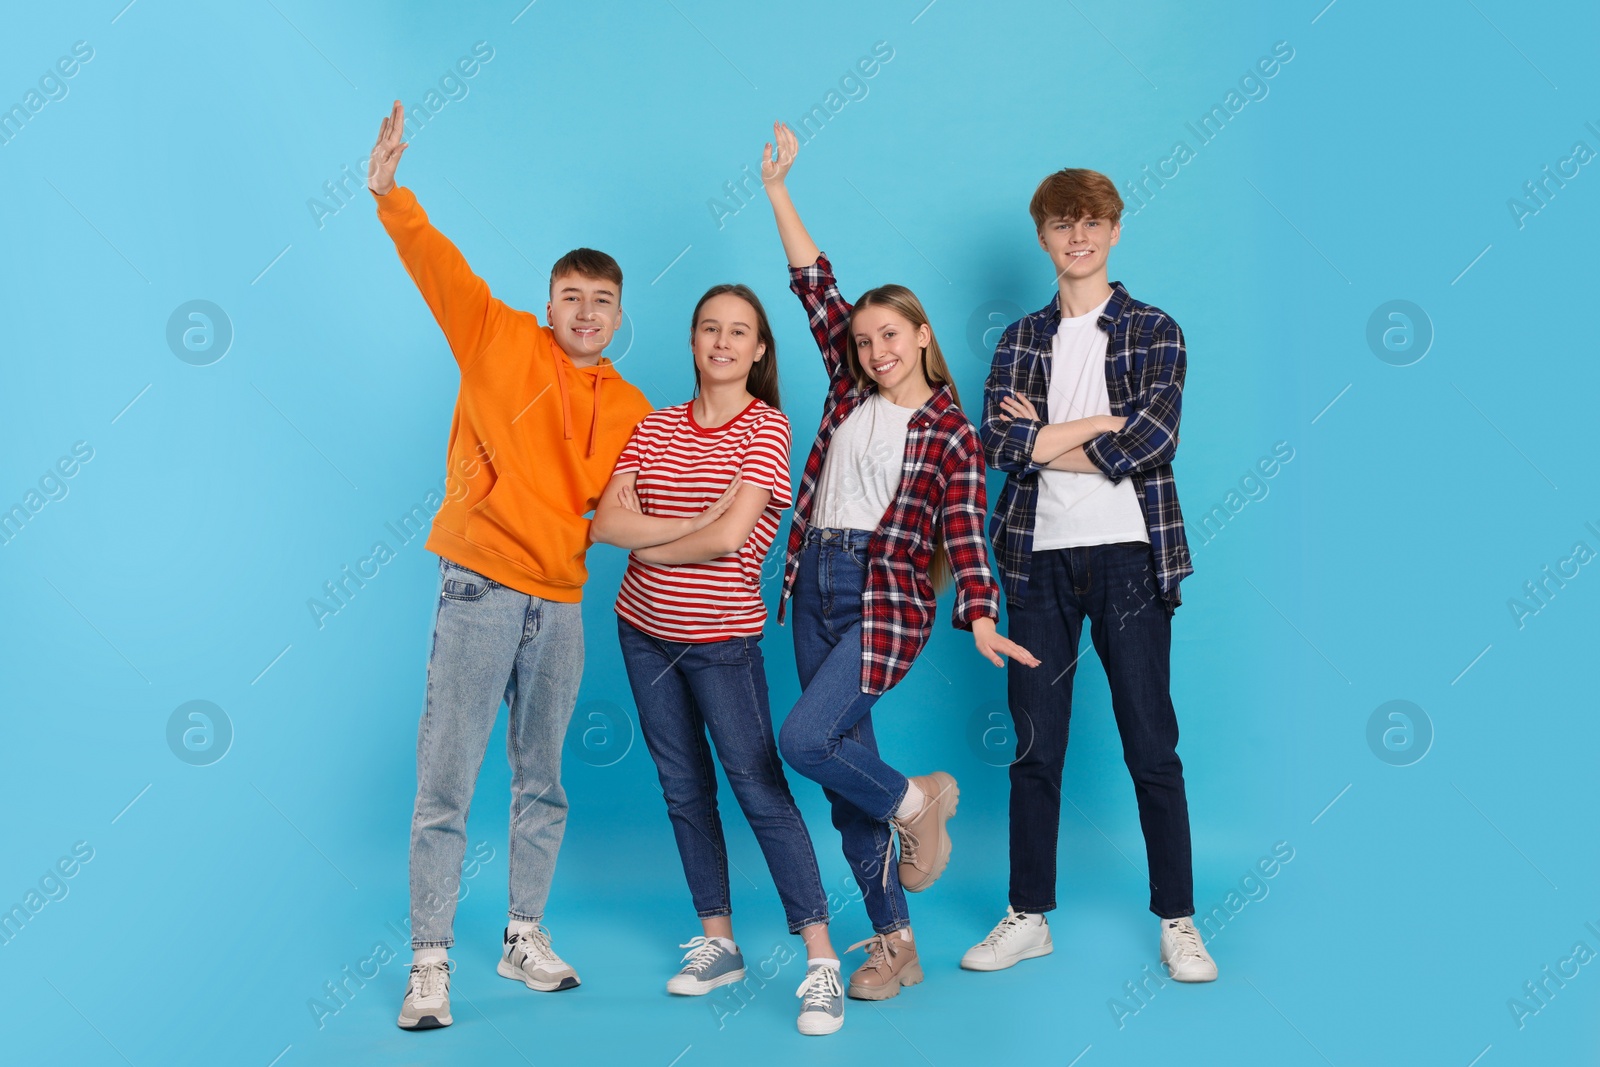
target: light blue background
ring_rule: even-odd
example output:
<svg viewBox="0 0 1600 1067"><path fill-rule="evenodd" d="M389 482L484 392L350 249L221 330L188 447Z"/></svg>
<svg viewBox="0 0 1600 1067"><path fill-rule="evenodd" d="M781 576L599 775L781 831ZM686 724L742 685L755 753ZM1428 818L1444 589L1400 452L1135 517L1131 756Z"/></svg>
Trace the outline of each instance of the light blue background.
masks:
<svg viewBox="0 0 1600 1067"><path fill-rule="evenodd" d="M8 1050L18 1061L87 1064L539 1063L1027 1063L1540 1064L1595 1062L1600 964L1589 963L1519 1028L1507 1002L1582 942L1600 952L1600 879L1594 834L1596 567L1585 567L1520 628L1506 602L1582 542L1600 551L1600 484L1583 400L1597 389L1592 320L1600 176L1588 165L1520 228L1506 203L1581 140L1600 150L1592 4L1275 4L710 2L323 5L294 0L217 5L108 1L7 7L0 39L0 105L10 106L80 39L95 55L1 151L5 389L0 507L10 508L79 440L94 456L0 551L6 768L0 906L11 907L80 840L94 856L0 951ZM588 666L567 767L572 814L547 920L585 985L563 996L535 995L492 974L504 908L507 771L496 732L468 833L492 852L460 909L453 1028L416 1036L395 1029L405 964L393 961L320 1027L307 1003L384 943L402 952L414 740L438 573L416 540L319 630L305 604L440 482L457 372L363 193L319 227L306 203L347 164L357 173L391 99L414 105L479 40L495 55L413 140L399 175L502 298L542 310L549 262L579 243L618 255L634 337L620 368L662 406L690 395L685 317L708 284L752 283L774 313L799 470L823 383L762 199L717 223L708 202L758 158L774 117L795 122L880 40L895 54L803 151L790 186L849 293L899 280L922 295L973 412L988 361L966 339L991 300L1033 310L1051 295L1025 207L1037 179L1061 165L1093 166L1126 183L1185 139L1196 154L1125 226L1111 274L1184 325L1191 358L1178 487L1193 524L1281 441L1295 456L1197 555L1175 623L1174 682L1193 819L1197 905L1207 913L1281 840L1295 855L1211 940L1223 977L1210 987L1163 987L1141 1007L1123 988L1157 960L1137 818L1097 661L1083 661L1066 783L1054 956L989 976L955 967L1005 904L1005 758L973 741L1004 697L1002 677L946 626L877 716L883 747L905 769L950 768L964 786L951 871L913 905L928 981L879 1007L852 1002L840 1035L809 1042L793 1032L795 961L730 1018L661 990L695 924L649 758L629 737L631 705L610 627L621 554L591 553ZM795 949L748 827L729 814L738 932L752 963ZM235 334L226 358L202 368L178 360L164 341L169 314L194 298L225 308ZM223 760L192 767L167 747L168 717L197 698L224 708L235 735ZM1368 316L1394 298L1422 307L1434 337L1421 362L1395 367L1368 348ZM1396 698L1422 707L1434 737L1420 762L1393 767L1368 747L1368 718ZM1209 145L1186 130L1281 40L1295 54ZM797 783L830 889L850 885L818 789ZM775 709L797 695L787 632L771 626L767 648ZM836 917L840 947L870 933L857 902Z"/></svg>

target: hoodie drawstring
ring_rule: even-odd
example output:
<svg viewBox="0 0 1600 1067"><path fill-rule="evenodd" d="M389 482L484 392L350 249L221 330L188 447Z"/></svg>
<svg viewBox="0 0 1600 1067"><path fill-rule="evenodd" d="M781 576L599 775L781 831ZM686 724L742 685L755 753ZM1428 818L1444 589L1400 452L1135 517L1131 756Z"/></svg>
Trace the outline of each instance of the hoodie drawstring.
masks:
<svg viewBox="0 0 1600 1067"><path fill-rule="evenodd" d="M605 377L603 373L595 375L594 382L593 411L586 451L586 457L593 456L599 417L601 391Z"/></svg>
<svg viewBox="0 0 1600 1067"><path fill-rule="evenodd" d="M566 441L573 438L571 402L563 360L551 347L555 375L559 389L562 408L563 426L563 436ZM600 408L601 392L606 375L603 370L593 375L593 404L591 424L586 446L586 456L593 456L597 434Z"/></svg>

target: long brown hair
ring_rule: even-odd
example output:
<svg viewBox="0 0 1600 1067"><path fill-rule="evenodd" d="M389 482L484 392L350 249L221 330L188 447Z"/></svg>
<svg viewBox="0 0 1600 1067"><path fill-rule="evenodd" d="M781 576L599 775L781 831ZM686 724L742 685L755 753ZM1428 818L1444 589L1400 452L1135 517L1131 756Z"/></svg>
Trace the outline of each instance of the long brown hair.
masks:
<svg viewBox="0 0 1600 1067"><path fill-rule="evenodd" d="M851 314L852 326L856 314L867 307L881 307L907 320L914 330L926 325L929 329L929 343L921 351L921 369L926 383L935 390L942 386L948 387L958 409L960 404L958 391L923 305L912 291L902 285L890 284L867 290L853 306ZM946 592L954 582L940 523L940 535L935 544L929 572L935 592ZM859 388L867 389L875 385L865 371L858 354L853 328L847 333L846 364Z"/></svg>
<svg viewBox="0 0 1600 1067"><path fill-rule="evenodd" d="M746 383L746 391L775 410L781 410L776 341L763 305L755 293L745 284L725 283L713 286L704 293L695 306L691 319L691 347L697 329L702 308L711 299L720 295L733 295L747 302L755 311L758 342L766 347L764 354L752 364ZM700 395L699 369L696 363L695 397Z"/></svg>

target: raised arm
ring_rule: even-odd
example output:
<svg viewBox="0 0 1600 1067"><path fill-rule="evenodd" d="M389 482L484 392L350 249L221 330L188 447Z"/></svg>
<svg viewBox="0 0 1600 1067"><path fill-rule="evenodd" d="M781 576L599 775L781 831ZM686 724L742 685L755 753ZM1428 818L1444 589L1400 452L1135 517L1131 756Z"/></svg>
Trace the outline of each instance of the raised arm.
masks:
<svg viewBox="0 0 1600 1067"><path fill-rule="evenodd" d="M786 189L785 176L792 165L797 151L797 139L787 126L775 124L776 152L770 142L765 149L762 167L763 181L771 202L789 266L791 290L800 298L833 388L842 392L854 385L846 361L851 306L840 293L830 262L820 251L802 224Z"/></svg>
<svg viewBox="0 0 1600 1067"><path fill-rule="evenodd" d="M489 344L511 314L510 308L490 294L489 285L472 271L463 256L453 243L434 227L410 190L395 184L396 167L408 143L403 141L404 106L397 100L390 114L383 121L369 161L368 186L376 201L379 219L394 242L403 263L441 327L458 363L464 372Z"/></svg>
<svg viewBox="0 0 1600 1067"><path fill-rule="evenodd" d="M767 143L764 148L761 171L762 180L772 208L780 237L790 268L802 268L815 264L821 252L804 226L786 188L785 179L795 160L798 150L797 136L786 124L774 122L774 143Z"/></svg>

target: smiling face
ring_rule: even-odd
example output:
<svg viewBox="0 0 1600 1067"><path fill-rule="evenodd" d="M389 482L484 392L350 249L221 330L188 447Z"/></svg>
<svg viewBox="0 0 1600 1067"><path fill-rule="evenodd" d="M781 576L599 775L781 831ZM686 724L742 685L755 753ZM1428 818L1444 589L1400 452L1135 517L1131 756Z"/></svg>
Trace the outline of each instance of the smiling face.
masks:
<svg viewBox="0 0 1600 1067"><path fill-rule="evenodd" d="M883 391L891 392L914 375L919 379L923 379L922 351L930 343L931 331L928 325L914 326L909 319L888 307L873 305L857 309L852 318L851 329L856 355L863 372Z"/></svg>
<svg viewBox="0 0 1600 1067"><path fill-rule="evenodd" d="M767 347L759 338L759 316L756 309L745 299L730 292L708 298L701 306L691 340L698 380L703 388L719 383L744 382L749 376L753 366L765 356Z"/></svg>
<svg viewBox="0 0 1600 1067"><path fill-rule="evenodd" d="M560 348L576 363L593 363L612 339L622 320L618 286L612 281L569 272L552 279L550 300L546 309L547 321Z"/></svg>
<svg viewBox="0 0 1600 1067"><path fill-rule="evenodd" d="M1120 223L1108 224L1102 219L1087 216L1074 220L1054 216L1046 218L1038 234L1039 244L1046 251L1055 267L1059 280L1083 280L1106 275L1109 250L1120 241Z"/></svg>

